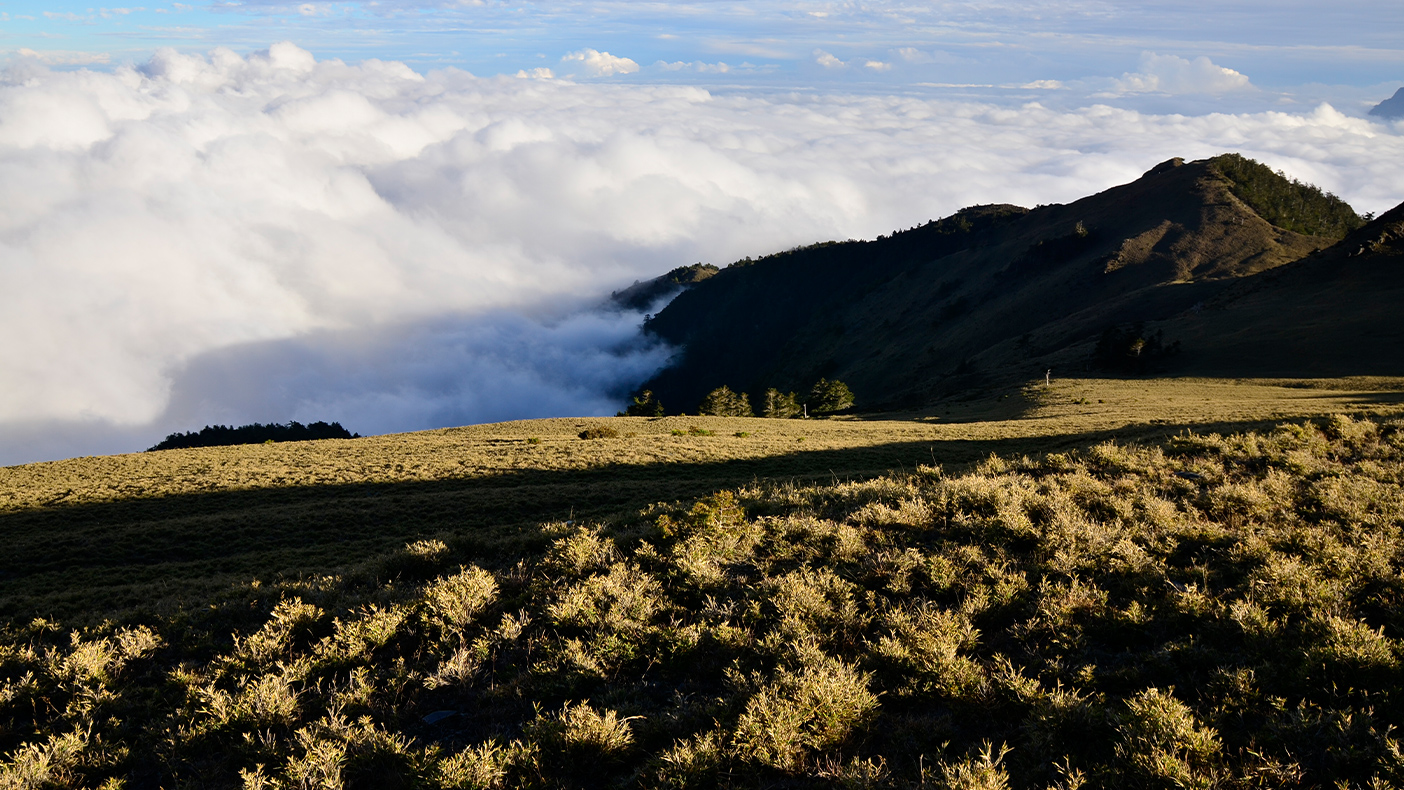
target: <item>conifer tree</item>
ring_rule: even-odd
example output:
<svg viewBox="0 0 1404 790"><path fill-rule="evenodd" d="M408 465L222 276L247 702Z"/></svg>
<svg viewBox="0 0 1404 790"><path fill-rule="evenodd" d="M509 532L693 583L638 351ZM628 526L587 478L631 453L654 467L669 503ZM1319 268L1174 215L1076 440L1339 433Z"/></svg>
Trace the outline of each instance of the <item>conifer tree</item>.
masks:
<svg viewBox="0 0 1404 790"><path fill-rule="evenodd" d="M748 397L745 393L738 393L723 385L709 393L703 401L699 408L699 413L703 415L722 416L749 417L754 416Z"/></svg>
<svg viewBox="0 0 1404 790"><path fill-rule="evenodd" d="M632 416L659 417L664 415L664 409L651 390L643 390L632 398L632 404L619 416Z"/></svg>
<svg viewBox="0 0 1404 790"><path fill-rule="evenodd" d="M764 392L762 407L762 413L763 417L784 419L796 417L802 412L795 392L783 393L774 388L769 388Z"/></svg>
<svg viewBox="0 0 1404 790"><path fill-rule="evenodd" d="M840 381L821 378L815 384L811 390L808 402L809 411L818 414L828 414L851 408L855 402L854 395L847 385Z"/></svg>

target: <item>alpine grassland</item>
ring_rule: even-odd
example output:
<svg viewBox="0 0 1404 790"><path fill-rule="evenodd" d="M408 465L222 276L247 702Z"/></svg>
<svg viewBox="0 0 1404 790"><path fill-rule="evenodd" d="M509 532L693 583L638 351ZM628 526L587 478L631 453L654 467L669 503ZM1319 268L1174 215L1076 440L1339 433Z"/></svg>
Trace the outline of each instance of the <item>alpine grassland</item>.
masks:
<svg viewBox="0 0 1404 790"><path fill-rule="evenodd" d="M0 469L0 521L7 547L0 578L0 787L182 788L810 787L1083 788L1403 787L1404 534L1404 423L1399 380L1293 382L1053 380L890 419L618 418L537 421L364 439L181 450Z"/></svg>

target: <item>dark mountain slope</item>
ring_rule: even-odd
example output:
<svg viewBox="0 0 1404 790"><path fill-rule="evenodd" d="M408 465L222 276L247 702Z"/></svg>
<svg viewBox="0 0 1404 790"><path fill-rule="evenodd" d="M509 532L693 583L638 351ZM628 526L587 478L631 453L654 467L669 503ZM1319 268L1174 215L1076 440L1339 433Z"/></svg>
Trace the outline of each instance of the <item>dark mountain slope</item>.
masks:
<svg viewBox="0 0 1404 790"><path fill-rule="evenodd" d="M1165 336L1179 339L1185 351L1171 370L1192 375L1315 377L1354 375L1404 375L1404 208L1402 204L1352 233L1331 248L1237 284L1199 310L1176 317L1158 326Z"/></svg>
<svg viewBox="0 0 1404 790"><path fill-rule="evenodd" d="M978 206L921 227L869 242L828 243L737 263L688 289L645 325L648 330L683 349L676 361L647 384L671 410L692 410L708 390L721 384L755 393L767 387L799 391L821 376L845 380L867 406L917 404L941 393L1029 371L1118 322L1165 320L1221 293L1234 280L1279 266L1329 245L1331 239L1296 233L1271 224L1236 194L1248 180L1258 184L1255 196L1303 195L1295 202L1345 204L1310 187L1290 182L1260 165L1221 168L1221 158L1188 163L1178 159L1161 164L1136 181L1072 203L1028 210L1012 206ZM1261 189L1264 170L1274 188Z"/></svg>

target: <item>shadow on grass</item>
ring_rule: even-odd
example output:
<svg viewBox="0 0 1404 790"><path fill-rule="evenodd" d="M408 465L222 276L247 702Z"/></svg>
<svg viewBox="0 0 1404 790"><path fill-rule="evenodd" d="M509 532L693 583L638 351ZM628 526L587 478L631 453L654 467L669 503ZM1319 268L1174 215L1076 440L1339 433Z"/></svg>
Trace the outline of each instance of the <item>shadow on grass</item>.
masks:
<svg viewBox="0 0 1404 790"><path fill-rule="evenodd" d="M507 564L550 543L541 524L621 517L655 503L689 499L756 481L808 483L862 478L936 463L951 472L992 455L1038 454L1088 446L1105 440L1154 441L1185 431L1229 433L1270 427L1280 420L1238 423L1151 425L1056 436L908 442L704 463L618 464L583 470L514 470L486 477L399 483L332 485L211 492L97 504L57 505L0 515L0 616L18 623L43 616L74 622L156 608L166 609L236 585L341 572L382 557L416 539L436 537L450 543L459 555L488 566Z"/></svg>
<svg viewBox="0 0 1404 790"><path fill-rule="evenodd" d="M1305 401L1335 399L1345 399L1348 394L1350 403L1357 405L1399 405L1404 404L1404 392L1392 391L1323 391L1309 395L1294 395L1293 400Z"/></svg>

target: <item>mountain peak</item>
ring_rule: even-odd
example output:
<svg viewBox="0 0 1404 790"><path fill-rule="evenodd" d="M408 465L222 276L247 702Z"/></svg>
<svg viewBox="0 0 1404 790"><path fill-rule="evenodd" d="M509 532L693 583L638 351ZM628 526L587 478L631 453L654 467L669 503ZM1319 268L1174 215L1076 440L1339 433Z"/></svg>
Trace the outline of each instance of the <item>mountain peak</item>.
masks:
<svg viewBox="0 0 1404 790"><path fill-rule="evenodd" d="M1368 115L1384 118L1397 118L1404 117L1404 87L1400 87L1392 97L1381 102L1369 111Z"/></svg>
<svg viewBox="0 0 1404 790"><path fill-rule="evenodd" d="M1175 157L1155 166L1145 173L1146 177L1162 173L1167 171L1185 165L1185 160L1181 157Z"/></svg>

